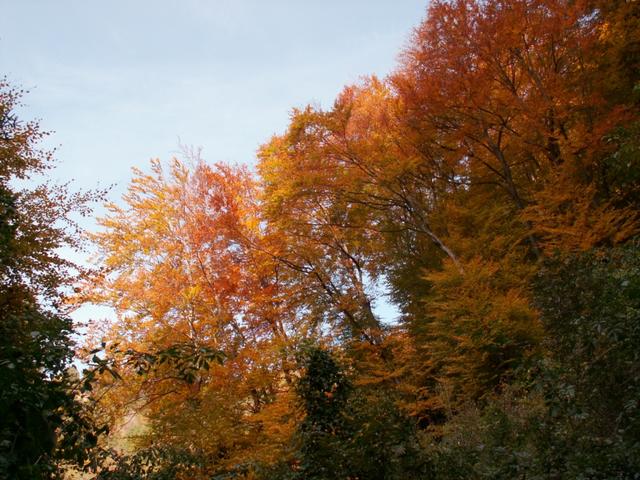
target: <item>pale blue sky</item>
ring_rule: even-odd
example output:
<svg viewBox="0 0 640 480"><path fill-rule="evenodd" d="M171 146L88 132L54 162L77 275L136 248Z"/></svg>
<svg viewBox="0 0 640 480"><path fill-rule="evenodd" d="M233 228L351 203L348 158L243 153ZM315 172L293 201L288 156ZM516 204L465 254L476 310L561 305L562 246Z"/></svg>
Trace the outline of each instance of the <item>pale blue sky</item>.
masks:
<svg viewBox="0 0 640 480"><path fill-rule="evenodd" d="M0 73L6 74L10 81L29 89L24 116L41 118L44 128L56 131L50 144L60 145L58 177L65 180L75 178L80 186L117 183L116 195L128 183L131 166L145 166L152 157L168 158L177 151L178 143L201 147L207 161L253 162L256 147L285 128L291 108L313 102L328 108L342 87L369 73L384 76L394 68L398 53L425 12L426 0L328 0L322 1L232 0L0 0L2 15L0 33Z"/></svg>
<svg viewBox="0 0 640 480"><path fill-rule="evenodd" d="M75 180L74 189L116 184L109 197L116 202L130 180L132 166L146 168L150 158L168 159L177 153L179 143L202 148L205 160L254 163L256 147L286 128L290 109L312 103L328 108L343 86L357 81L363 75L375 74L383 77L396 67L397 56L426 11L427 0L234 0L0 0L0 75L5 74L12 83L30 90L21 113L23 118L40 118L43 128L54 131L47 144L58 147L59 168L53 174L58 181Z"/></svg>

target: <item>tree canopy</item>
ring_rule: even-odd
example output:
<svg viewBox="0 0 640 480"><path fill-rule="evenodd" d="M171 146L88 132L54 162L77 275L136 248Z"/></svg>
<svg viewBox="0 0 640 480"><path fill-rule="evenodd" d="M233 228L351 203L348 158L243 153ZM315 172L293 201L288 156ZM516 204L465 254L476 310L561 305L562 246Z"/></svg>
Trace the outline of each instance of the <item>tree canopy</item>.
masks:
<svg viewBox="0 0 640 480"><path fill-rule="evenodd" d="M83 271L60 253L63 247L80 248L81 239L72 214L88 214L87 203L101 198L99 193L69 193L66 187L37 182L37 176L52 167L52 153L41 150L38 145L45 135L36 122L26 122L19 119L15 111L23 93L2 80L0 86L0 390L0 477L22 479L47 478L60 474L60 464L64 462L84 466L101 430L90 418L80 398L80 381L69 369L74 353L73 326L65 299Z"/></svg>
<svg viewBox="0 0 640 480"><path fill-rule="evenodd" d="M116 433L95 442L100 479L389 479L636 478L638 470L640 358L638 269L640 222L638 2L586 0L434 0L403 51L397 69L386 78L368 77L343 89L330 108L308 107L293 110L287 129L259 147L256 169L205 161L194 151L166 164L153 159L149 171L138 168L121 203L112 203L91 238L99 252L96 269L82 274L76 297L113 308L116 319L96 326L92 338L97 369L88 374L98 418ZM16 94L5 88L1 198L3 309L3 378L13 383L1 393L6 411L0 447L12 453L1 467L38 469L62 447L70 414L58 415L55 409L75 398L63 373L71 357L70 323L64 312L64 290L75 278L72 265L56 255L56 247L78 240L58 223L87 199L42 187L27 193L14 191L9 179L42 169L47 161L33 146L41 134L35 125L19 123L10 113ZM378 305L392 303L401 314L397 319L382 318Z"/></svg>

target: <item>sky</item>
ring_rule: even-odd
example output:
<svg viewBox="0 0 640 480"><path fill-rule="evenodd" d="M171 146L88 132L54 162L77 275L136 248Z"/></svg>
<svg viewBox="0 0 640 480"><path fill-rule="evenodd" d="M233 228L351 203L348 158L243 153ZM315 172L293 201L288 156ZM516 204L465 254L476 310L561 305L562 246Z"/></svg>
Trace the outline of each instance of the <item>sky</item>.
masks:
<svg viewBox="0 0 640 480"><path fill-rule="evenodd" d="M48 141L59 148L56 155L60 163L56 174L60 180L75 179L78 186L86 188L99 184L117 184L116 197L129 180L132 166L146 167L150 158L168 159L179 151L180 144L202 148L206 160L254 163L257 146L285 129L291 109L311 103L329 108L342 87L368 74L386 75L395 67L398 54L425 12L426 0L207 0L0 0L3 14L0 23L0 70L11 82L30 91L26 96L23 117L40 119L44 128L55 132Z"/></svg>
<svg viewBox="0 0 640 480"><path fill-rule="evenodd" d="M59 167L51 174L56 182L73 181L72 189L89 189L113 185L108 199L117 202L130 180L132 167L148 168L150 158L168 159L179 154L181 145L202 149L204 160L254 164L257 147L285 129L292 109L310 104L329 108L342 88L371 73L383 78L395 68L399 54L426 11L427 0L54 0L0 0L0 72L14 85L28 90L20 114L23 119L37 118L45 130L53 131L44 146L55 149ZM85 225L90 230L94 226L89 219Z"/></svg>

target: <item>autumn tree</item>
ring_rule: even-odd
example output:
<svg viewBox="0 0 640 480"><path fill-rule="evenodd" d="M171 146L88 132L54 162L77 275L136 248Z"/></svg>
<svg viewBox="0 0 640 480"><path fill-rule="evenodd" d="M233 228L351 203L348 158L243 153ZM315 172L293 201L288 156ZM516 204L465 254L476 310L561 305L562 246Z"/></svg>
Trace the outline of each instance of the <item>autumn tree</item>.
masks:
<svg viewBox="0 0 640 480"><path fill-rule="evenodd" d="M271 253L273 240L264 233L257 210L255 181L247 169L220 164L209 166L197 160L189 167L175 159L166 173L159 161L152 162L152 173L145 174L138 170L124 201L125 207L109 206L110 214L100 221L105 230L93 236L101 252L104 270L91 287L90 299L114 307L119 319L103 333L114 347L111 351L125 382L106 385L105 404L112 406L115 417L137 411L150 420L152 428L145 441L179 449L188 444L191 451L207 458L212 468L222 463L237 461L242 451L258 457L274 455L271 446L281 444L290 431L287 421L279 419L285 412L291 380L290 336L295 334L296 294L291 292ZM170 362L156 363L148 369L145 357L177 348L188 352L207 351L219 352L218 361L196 364L187 377L178 374Z"/></svg>
<svg viewBox="0 0 640 480"><path fill-rule="evenodd" d="M259 154L261 161L259 167L263 188L263 210L269 231L275 232L283 238L285 247L277 253L277 260L297 277L301 289L306 292L309 325L328 325L346 337L360 338L375 342L380 324L373 311L375 292L375 265L367 248L376 236L374 230L368 231L357 227L369 223L368 212L346 198L339 196L340 186L347 180L342 163L345 158L341 153L346 146L337 138L332 138L332 127L344 128L329 115L309 109L294 113L288 134L262 147Z"/></svg>
<svg viewBox="0 0 640 480"><path fill-rule="evenodd" d="M256 175L244 168L173 161L168 173L155 161L150 175L137 171L122 208L112 205L97 240L105 269L93 286L92 299L113 306L120 316L107 333L127 383L108 385L105 398L117 414L138 407L152 420L146 447L174 451L174 458L197 458L201 474L241 478L328 478L334 474L355 478L396 478L427 471L439 478L512 478L531 474L562 479L588 467L600 475L621 475L635 465L623 451L635 432L634 381L596 374L599 364L634 377L634 287L618 289L617 280L635 282L632 245L639 232L637 2L570 0L435 0L404 51L398 69L386 80L370 77L343 90L330 108L308 107L293 111L288 129L259 148ZM202 363L184 373L175 362L154 360L168 352L195 352L218 351L220 363ZM385 290L402 313L397 325L385 325L374 309ZM297 365L291 353L308 337L322 345ZM597 392L617 391L620 400L608 401ZM568 451L577 443L590 455ZM157 467L174 473L175 462Z"/></svg>
<svg viewBox="0 0 640 480"><path fill-rule="evenodd" d="M386 83L372 78L358 86L346 88L329 111L311 107L293 113L288 132L261 148L259 169L264 185L264 206L269 225L290 240L281 261L301 273L300 280L321 308L337 314L338 328L365 331L363 325L377 325L368 320L376 281L387 281L415 342L419 389L428 405L439 390L452 388L453 398L478 398L496 388L534 353L543 333L530 299L529 281L541 257L557 248L570 251L623 242L637 234L638 220L628 188L612 187L622 162L611 160L625 150L630 163L634 146L621 126L633 115L632 108L612 104L601 73L588 59L602 60L602 43L613 46L607 28L630 29L620 23L621 11L581 2L552 1L478 2L461 0L434 2L405 52L401 66ZM629 39L616 48L633 48Z"/></svg>

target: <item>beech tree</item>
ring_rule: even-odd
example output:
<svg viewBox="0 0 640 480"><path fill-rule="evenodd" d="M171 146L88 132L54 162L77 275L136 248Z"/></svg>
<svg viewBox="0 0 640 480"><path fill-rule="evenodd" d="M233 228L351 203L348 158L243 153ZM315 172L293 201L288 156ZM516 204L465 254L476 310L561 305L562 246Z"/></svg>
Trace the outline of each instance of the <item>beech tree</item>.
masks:
<svg viewBox="0 0 640 480"><path fill-rule="evenodd" d="M344 89L330 108L309 107L293 111L287 130L260 147L256 172L221 164L173 162L168 173L155 161L150 175L137 170L123 207L112 206L95 239L102 251L103 273L93 284L92 299L112 305L119 314L107 337L121 345L113 351L126 383L105 382L105 401L119 415L128 405L140 405L153 424L140 453L121 464L135 469L158 448L175 454L158 468L173 475L192 464L202 476L219 474L219 478L420 478L521 478L577 478L582 467L593 478L623 477L634 468L632 439L636 433L636 263L640 192L637 49L638 2L570 0L439 0L431 2L426 19L416 28L396 71L386 79L371 77ZM148 366L154 351L211 348L223 353L220 362L197 366L186 380L167 362ZM402 315L395 326L384 325L373 309L384 285ZM319 346L299 365L291 354L311 337ZM616 374L599 375L598 366L617 370ZM570 452L575 443L588 453Z"/></svg>
<svg viewBox="0 0 640 480"><path fill-rule="evenodd" d="M138 410L150 421L151 430L141 441L142 447L152 444L178 450L187 443L216 468L245 456L270 458L291 431L291 425L277 414L290 402L291 372L290 337L299 334L295 321L297 294L289 286L271 252L277 247L277 240L263 232L256 202L256 184L247 169L220 164L210 166L196 161L190 167L174 159L167 173L159 161L153 161L149 175L138 170L121 207L109 205L110 213L100 221L105 230L92 236L100 249L105 270L91 284L90 300L114 307L119 320L102 332L107 343L118 346L110 350L110 357L118 366L123 382L105 382L103 398L116 417ZM148 355L177 348L190 352L205 351L219 352L218 361L195 363L188 376L178 375L170 363L155 363L150 370L143 361Z"/></svg>

